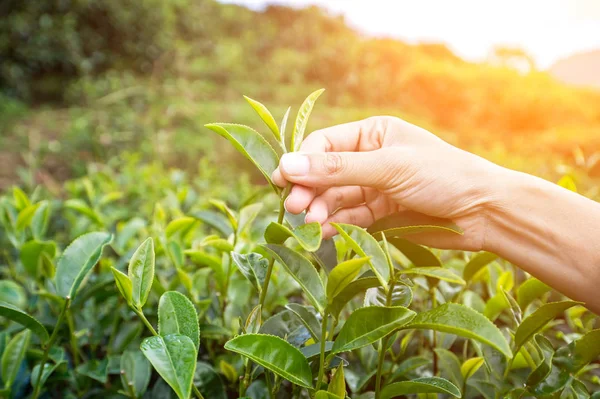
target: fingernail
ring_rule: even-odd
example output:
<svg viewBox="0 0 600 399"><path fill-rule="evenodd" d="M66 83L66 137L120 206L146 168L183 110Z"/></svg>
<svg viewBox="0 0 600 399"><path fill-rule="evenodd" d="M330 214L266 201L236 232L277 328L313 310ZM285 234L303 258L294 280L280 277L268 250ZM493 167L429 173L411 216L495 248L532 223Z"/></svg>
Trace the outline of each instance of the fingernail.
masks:
<svg viewBox="0 0 600 399"><path fill-rule="evenodd" d="M305 224L310 223L311 223L310 219L311 215L310 211L307 211L306 215L305 216Z"/></svg>
<svg viewBox="0 0 600 399"><path fill-rule="evenodd" d="M290 213L287 206L287 203L289 199L289 197L285 199L284 204L284 208L286 212Z"/></svg>
<svg viewBox="0 0 600 399"><path fill-rule="evenodd" d="M308 157L304 155L296 153L289 153L283 155L281 159L281 167L285 173L289 175L296 176L303 176L309 173L310 165Z"/></svg>

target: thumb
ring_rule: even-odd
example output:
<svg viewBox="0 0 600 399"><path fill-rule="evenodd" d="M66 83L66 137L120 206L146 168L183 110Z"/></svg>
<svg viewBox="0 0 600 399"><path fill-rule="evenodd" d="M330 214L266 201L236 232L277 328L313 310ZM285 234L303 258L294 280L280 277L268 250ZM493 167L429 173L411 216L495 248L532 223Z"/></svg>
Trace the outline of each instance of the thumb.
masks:
<svg viewBox="0 0 600 399"><path fill-rule="evenodd" d="M351 185L379 188L386 188L394 174L394 158L390 152L380 149L375 151L363 152L292 153L284 154L280 160L279 171L286 180L293 183L308 187L352 186Z"/></svg>

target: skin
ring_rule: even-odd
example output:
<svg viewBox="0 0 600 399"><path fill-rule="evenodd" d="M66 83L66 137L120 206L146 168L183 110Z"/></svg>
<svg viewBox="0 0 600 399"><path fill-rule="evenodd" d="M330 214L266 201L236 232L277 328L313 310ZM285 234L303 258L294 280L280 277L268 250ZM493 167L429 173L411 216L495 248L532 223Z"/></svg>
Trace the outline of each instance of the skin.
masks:
<svg viewBox="0 0 600 399"><path fill-rule="evenodd" d="M450 219L464 230L464 235L430 233L411 236L412 241L436 248L494 252L572 299L584 302L591 311L600 314L600 296L596 290L600 280L600 204L556 185L533 176L504 168L449 144L427 131L395 117L380 116L316 131L307 137L298 153L284 154L272 180L282 187L290 182L294 185L285 205L288 211L297 214L307 210L306 222L321 222L325 237L332 237L336 232L329 222L347 223L368 227L376 220L396 212L415 212L431 217Z"/></svg>

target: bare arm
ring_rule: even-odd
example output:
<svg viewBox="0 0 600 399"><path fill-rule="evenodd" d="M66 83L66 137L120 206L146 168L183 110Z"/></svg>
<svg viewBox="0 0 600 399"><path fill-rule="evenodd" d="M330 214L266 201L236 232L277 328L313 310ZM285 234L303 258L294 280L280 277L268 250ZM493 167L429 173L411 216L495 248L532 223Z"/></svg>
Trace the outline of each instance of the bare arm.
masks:
<svg viewBox="0 0 600 399"><path fill-rule="evenodd" d="M415 241L434 247L474 251L485 250L498 254L571 298L585 302L590 310L600 313L600 294L596 292L600 281L600 204L536 177L506 169L448 144L427 131L393 117L375 117L365 120L316 131L306 139L299 153L284 155L272 179L283 187L288 181L295 184L285 206L292 214L307 210L307 221L317 221L323 224L324 234L329 237L336 233L329 222L345 222L367 227L376 220L392 213L410 210L431 216L451 219L466 231L463 237L440 234L424 234L414 237Z"/></svg>

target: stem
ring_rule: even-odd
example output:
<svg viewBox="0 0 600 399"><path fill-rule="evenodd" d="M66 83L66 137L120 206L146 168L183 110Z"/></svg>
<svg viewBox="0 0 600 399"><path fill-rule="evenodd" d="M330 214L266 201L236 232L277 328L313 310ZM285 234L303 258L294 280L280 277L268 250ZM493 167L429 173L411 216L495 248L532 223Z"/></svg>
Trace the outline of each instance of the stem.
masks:
<svg viewBox="0 0 600 399"><path fill-rule="evenodd" d="M264 304L272 272L274 263L275 262L274 258L271 258L266 273L265 278L261 292L259 300L259 304L261 305L261 309L264 309ZM284 190L280 198L279 210L277 223L282 224L285 214L285 201L291 189L292 186L290 182Z"/></svg>
<svg viewBox="0 0 600 399"><path fill-rule="evenodd" d="M437 354L435 350L437 346L437 336L436 331L432 331L433 333L432 345L433 359L433 376L436 376L438 371L438 359ZM437 299L435 293L435 289L433 286L430 290L430 295L432 299L432 308L436 308L437 306Z"/></svg>
<svg viewBox="0 0 600 399"><path fill-rule="evenodd" d="M387 346L390 335L389 335L380 340L378 349L379 355L377 371L376 376L376 381L375 398L379 399L380 395L381 382L384 363L386 351ZM386 306L392 306L392 297L395 284L395 279L392 278L392 281L390 282L388 291L386 295Z"/></svg>
<svg viewBox="0 0 600 399"><path fill-rule="evenodd" d="M196 386L192 383L192 389L194 393L198 399L205 399Z"/></svg>
<svg viewBox="0 0 600 399"><path fill-rule="evenodd" d="M79 364L79 350L77 342L77 339L75 335L75 327L72 312L67 311L66 318L67 324L69 328L70 338L70 345L72 350L73 360L74 365L76 368Z"/></svg>
<svg viewBox="0 0 600 399"><path fill-rule="evenodd" d="M223 326L225 327L226 322L225 319L225 313L227 305L227 301L228 289L229 287L233 269L233 262L230 254L229 259L227 273L222 293L222 309L221 313ZM236 233L234 233L233 242L233 247L235 248L238 238Z"/></svg>
<svg viewBox="0 0 600 399"><path fill-rule="evenodd" d="M324 311L321 331L320 344L320 364L317 382L316 391L320 389L324 375L325 363L325 350L327 334L328 315L328 311L327 307Z"/></svg>
<svg viewBox="0 0 600 399"><path fill-rule="evenodd" d="M245 365L245 373L243 379L240 383L240 397L244 396L250 384L251 373L252 365L251 361L248 358Z"/></svg>
<svg viewBox="0 0 600 399"><path fill-rule="evenodd" d="M37 399L40 393L41 387L41 381L45 365L49 357L49 352L52 347L58 336L58 332L64 320L67 311L70 305L71 301L70 296L67 296L60 314L56 322L52 335L44 346L44 351L42 359L40 364L38 376L35 385L34 391L32 395L32 399Z"/></svg>
<svg viewBox="0 0 600 399"><path fill-rule="evenodd" d="M143 322L150 331L154 336L158 336L158 334L156 331L147 319L143 313L140 309L133 308L134 311Z"/></svg>
<svg viewBox="0 0 600 399"><path fill-rule="evenodd" d="M265 369L265 378L267 386L268 396L270 398L272 398L272 384L268 374Z"/></svg>

